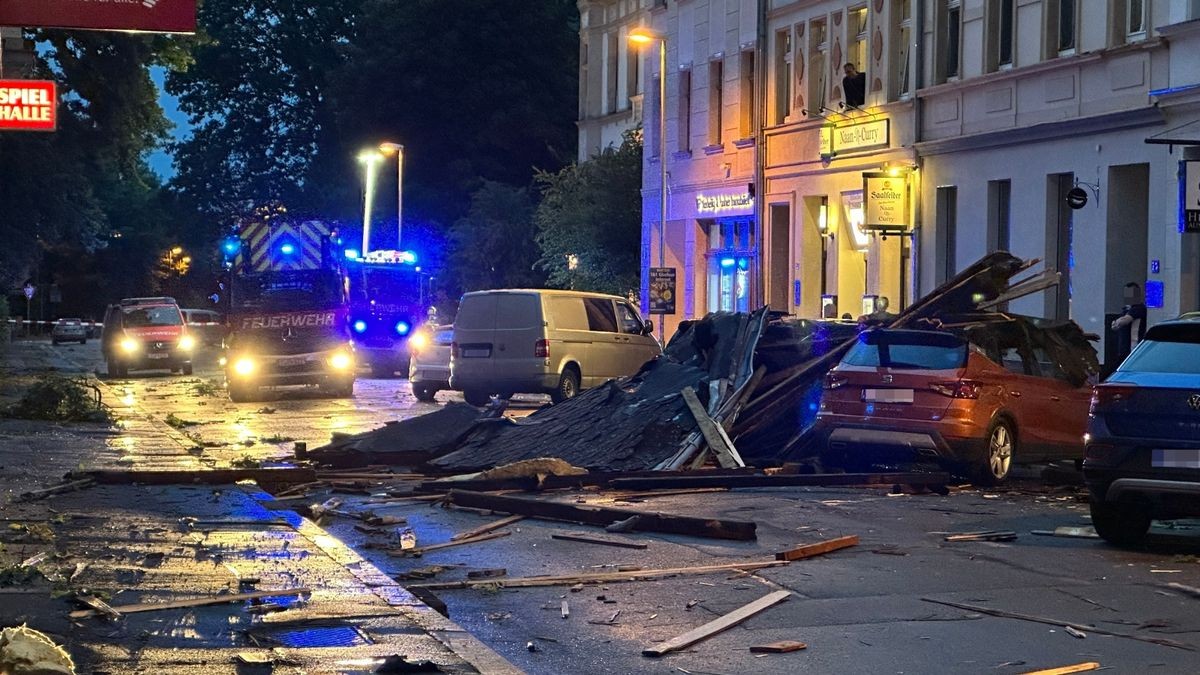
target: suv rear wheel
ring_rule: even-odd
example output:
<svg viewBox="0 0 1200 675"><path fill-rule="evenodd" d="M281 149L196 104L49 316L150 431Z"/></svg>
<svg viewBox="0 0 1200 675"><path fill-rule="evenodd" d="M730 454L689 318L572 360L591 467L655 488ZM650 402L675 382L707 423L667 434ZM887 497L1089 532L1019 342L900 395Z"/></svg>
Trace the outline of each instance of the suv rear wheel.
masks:
<svg viewBox="0 0 1200 675"><path fill-rule="evenodd" d="M975 469L975 480L982 485L990 486L1002 483L1008 476L1011 469L1013 455L1016 449L1017 439L1014 425L1006 419L1001 418L994 421L989 429L985 442L984 455L980 464Z"/></svg>
<svg viewBox="0 0 1200 675"><path fill-rule="evenodd" d="M465 401L471 405L480 407L487 406L490 402L491 398L489 393L481 390L468 389L463 392Z"/></svg>
<svg viewBox="0 0 1200 675"><path fill-rule="evenodd" d="M259 387L251 385L230 383L228 386L228 393L231 401L236 403L249 402L257 400L260 392Z"/></svg>
<svg viewBox="0 0 1200 675"><path fill-rule="evenodd" d="M1109 543L1119 547L1129 548L1139 546L1144 541L1151 523L1151 518L1147 509L1140 504L1124 502L1101 502L1092 498L1090 508L1093 525L1100 536Z"/></svg>
<svg viewBox="0 0 1200 675"><path fill-rule="evenodd" d="M574 397L578 394L580 385L580 374L572 367L568 367L561 375L558 385L551 394L552 401L557 404Z"/></svg>
<svg viewBox="0 0 1200 675"><path fill-rule="evenodd" d="M437 389L431 385L422 383L413 385L413 392L417 400L424 402L434 402Z"/></svg>

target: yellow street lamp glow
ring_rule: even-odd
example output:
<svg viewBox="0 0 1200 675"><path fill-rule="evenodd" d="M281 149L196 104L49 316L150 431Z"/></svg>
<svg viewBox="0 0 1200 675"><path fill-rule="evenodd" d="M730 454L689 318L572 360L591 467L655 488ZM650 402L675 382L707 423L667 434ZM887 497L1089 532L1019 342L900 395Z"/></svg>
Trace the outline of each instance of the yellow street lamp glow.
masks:
<svg viewBox="0 0 1200 675"><path fill-rule="evenodd" d="M136 352L140 347L139 342L131 338L124 338L120 344L122 350L128 353Z"/></svg>
<svg viewBox="0 0 1200 675"><path fill-rule="evenodd" d="M380 152L373 150L364 150L359 153L357 157L358 162L364 164L368 165L380 162L385 158Z"/></svg>
<svg viewBox="0 0 1200 675"><path fill-rule="evenodd" d="M383 161L384 157L378 150L368 149L360 152L357 157L359 163L363 165L365 170L365 185L363 199L363 222L361 255L365 257L370 250L370 229L371 213L374 196L376 177L379 164Z"/></svg>
<svg viewBox="0 0 1200 675"><path fill-rule="evenodd" d="M190 335L185 335L180 338L178 345L179 349L186 351L191 351L195 346L195 339Z"/></svg>
<svg viewBox="0 0 1200 675"><path fill-rule="evenodd" d="M330 366L337 370L346 370L352 367L353 363L352 357L347 352L336 352L330 357L329 362Z"/></svg>
<svg viewBox="0 0 1200 675"><path fill-rule="evenodd" d="M404 145L392 142L384 142L379 145L379 150L386 155L390 156L395 153L397 161L397 213L396 217L397 227L397 241L396 250L402 250L403 232L403 222L402 218L403 210L403 178L404 156Z"/></svg>
<svg viewBox="0 0 1200 675"><path fill-rule="evenodd" d="M628 39L632 42L639 44L649 44L658 41L663 40L665 36L655 31L643 27L639 27L631 31L628 35Z"/></svg>
<svg viewBox="0 0 1200 675"><path fill-rule="evenodd" d="M176 246L171 249L171 254L175 255L179 255L183 253L183 248L179 246Z"/></svg>
<svg viewBox="0 0 1200 675"><path fill-rule="evenodd" d="M256 368L254 361L247 357L243 357L235 361L233 369L238 375L245 376L250 375Z"/></svg>

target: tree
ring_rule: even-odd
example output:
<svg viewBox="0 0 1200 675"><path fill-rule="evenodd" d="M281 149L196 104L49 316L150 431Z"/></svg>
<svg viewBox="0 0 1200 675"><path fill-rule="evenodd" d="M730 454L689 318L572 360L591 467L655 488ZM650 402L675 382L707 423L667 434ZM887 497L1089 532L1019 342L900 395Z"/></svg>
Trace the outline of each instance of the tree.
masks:
<svg viewBox="0 0 1200 675"><path fill-rule="evenodd" d="M528 190L486 180L483 185L472 194L468 214L457 221L451 231L451 245L450 264L455 291L462 292L481 289L539 287L544 283L544 277L536 268L538 255L533 218L535 208Z"/></svg>
<svg viewBox="0 0 1200 675"><path fill-rule="evenodd" d="M539 267L547 273L549 283L559 287L622 294L638 289L640 270L641 226L641 183L642 149L640 132L628 132L618 148L608 148L588 161L568 166L556 173L539 173L536 181L542 192L542 201L536 212L537 242L541 252Z"/></svg>

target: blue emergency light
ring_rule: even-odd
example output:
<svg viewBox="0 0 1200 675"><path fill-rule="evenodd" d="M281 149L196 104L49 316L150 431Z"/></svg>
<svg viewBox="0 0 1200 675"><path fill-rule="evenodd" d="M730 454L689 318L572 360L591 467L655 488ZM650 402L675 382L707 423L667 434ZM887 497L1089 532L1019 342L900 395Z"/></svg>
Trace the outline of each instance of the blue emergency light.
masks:
<svg viewBox="0 0 1200 675"><path fill-rule="evenodd" d="M410 332L411 328L410 324L405 321L399 321L395 326L396 332L400 335L406 335Z"/></svg>
<svg viewBox="0 0 1200 675"><path fill-rule="evenodd" d="M242 245L241 239L235 236L231 236L224 239L221 245L223 252L228 256L234 256L239 252Z"/></svg>
<svg viewBox="0 0 1200 675"><path fill-rule="evenodd" d="M360 257L359 250L355 249L344 249L344 256L348 259L357 259Z"/></svg>
<svg viewBox="0 0 1200 675"><path fill-rule="evenodd" d="M416 254L413 251L410 250L406 251L401 251L399 255L400 261L406 263L411 264L415 264L417 260Z"/></svg>
<svg viewBox="0 0 1200 675"><path fill-rule="evenodd" d="M736 264L736 260L733 258L723 258L720 262L721 267L726 268L732 267Z"/></svg>
<svg viewBox="0 0 1200 675"><path fill-rule="evenodd" d="M296 249L295 245L291 243L285 243L280 246L280 252L284 255L289 256L295 253Z"/></svg>
<svg viewBox="0 0 1200 675"><path fill-rule="evenodd" d="M353 322L352 326L355 332L360 334L364 333L367 329L367 322L361 319L359 319Z"/></svg>

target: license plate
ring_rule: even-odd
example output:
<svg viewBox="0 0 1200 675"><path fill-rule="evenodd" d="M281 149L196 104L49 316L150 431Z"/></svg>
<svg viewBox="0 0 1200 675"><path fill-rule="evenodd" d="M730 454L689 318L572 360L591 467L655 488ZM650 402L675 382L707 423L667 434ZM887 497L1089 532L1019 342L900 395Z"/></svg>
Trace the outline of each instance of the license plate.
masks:
<svg viewBox="0 0 1200 675"><path fill-rule="evenodd" d="M1200 449L1153 449L1152 454L1152 468L1181 468L1200 469Z"/></svg>
<svg viewBox="0 0 1200 675"><path fill-rule="evenodd" d="M864 389L863 394L863 401L868 402L898 404L909 404L913 403L914 398L914 393L912 389Z"/></svg>
<svg viewBox="0 0 1200 675"><path fill-rule="evenodd" d="M165 353L151 353L147 354L147 359L165 359L169 357L169 354Z"/></svg>
<svg viewBox="0 0 1200 675"><path fill-rule="evenodd" d="M295 367L304 365L307 361L307 357L294 357L292 358L282 358L277 361L277 365L280 367Z"/></svg>
<svg viewBox="0 0 1200 675"><path fill-rule="evenodd" d="M490 356L490 349L462 349L462 356L465 358L486 358Z"/></svg>

